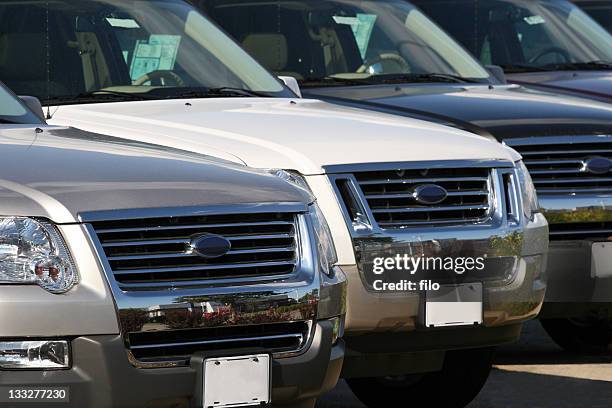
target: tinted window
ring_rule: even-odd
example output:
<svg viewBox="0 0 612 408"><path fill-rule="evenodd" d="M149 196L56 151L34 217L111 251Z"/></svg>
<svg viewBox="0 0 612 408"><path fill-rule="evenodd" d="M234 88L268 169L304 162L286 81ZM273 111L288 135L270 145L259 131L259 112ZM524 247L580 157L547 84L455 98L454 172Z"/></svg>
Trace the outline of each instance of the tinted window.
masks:
<svg viewBox="0 0 612 408"><path fill-rule="evenodd" d="M610 32L612 32L612 1L601 1L587 1L576 3L582 9L588 14L602 26Z"/></svg>
<svg viewBox="0 0 612 408"><path fill-rule="evenodd" d="M362 1L342 0L310 0L306 1L284 0L271 2L263 0L210 0L199 2L209 15L240 42L244 48L269 69L280 74L293 76L303 81L329 76L353 79L366 79L384 75L440 73L485 81L489 81L489 75L467 52L417 9L408 3L395 0Z"/></svg>
<svg viewBox="0 0 612 408"><path fill-rule="evenodd" d="M416 0L415 2L430 16L462 43L486 64L494 64L508 67L515 66L548 67L556 64L585 63L596 61L612 62L612 37L582 11L570 3L562 1L484 0Z"/></svg>
<svg viewBox="0 0 612 408"><path fill-rule="evenodd" d="M188 4L178 0L35 0L26 2L12 1L0 1L0 76L15 92L36 96L43 100L52 100L57 97L72 96L101 89L119 92L171 95L186 88L200 87L204 88L233 87L277 94L286 92L281 85L228 37Z"/></svg>

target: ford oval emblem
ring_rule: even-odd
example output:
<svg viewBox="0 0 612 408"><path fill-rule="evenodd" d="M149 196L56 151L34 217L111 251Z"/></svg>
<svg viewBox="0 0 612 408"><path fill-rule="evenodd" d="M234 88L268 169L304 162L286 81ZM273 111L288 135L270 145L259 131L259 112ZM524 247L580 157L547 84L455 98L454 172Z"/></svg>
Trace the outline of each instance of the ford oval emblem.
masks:
<svg viewBox="0 0 612 408"><path fill-rule="evenodd" d="M439 185L431 184L427 184L425 185L420 185L415 188L412 195L417 202L422 204L429 205L439 204L447 198L448 194L447 190Z"/></svg>
<svg viewBox="0 0 612 408"><path fill-rule="evenodd" d="M228 253L231 248L231 242L222 236L211 234L201 234L192 237L189 246L190 252L205 258L215 258L220 257Z"/></svg>
<svg viewBox="0 0 612 408"><path fill-rule="evenodd" d="M610 159L603 157L594 157L585 161L583 170L589 173L596 174L604 174L609 172L612 168L612 162Z"/></svg>

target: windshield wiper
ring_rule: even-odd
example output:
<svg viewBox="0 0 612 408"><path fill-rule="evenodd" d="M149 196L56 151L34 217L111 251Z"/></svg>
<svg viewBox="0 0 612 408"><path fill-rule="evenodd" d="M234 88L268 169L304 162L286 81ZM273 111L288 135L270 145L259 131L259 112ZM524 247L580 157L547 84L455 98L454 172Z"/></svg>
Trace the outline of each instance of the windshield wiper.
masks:
<svg viewBox="0 0 612 408"><path fill-rule="evenodd" d="M546 72L551 70L543 67L524 64L506 64L504 65L498 65L503 69L505 73L517 73L538 72Z"/></svg>
<svg viewBox="0 0 612 408"><path fill-rule="evenodd" d="M331 85L333 86L352 85L370 85L369 77L363 78L349 78L334 76L324 76L320 77L309 77L299 80L300 85L306 87L311 87Z"/></svg>
<svg viewBox="0 0 612 408"><path fill-rule="evenodd" d="M119 101L138 101L159 99L151 95L133 93L107 90L98 90L94 91L82 93L75 95L68 95L54 96L44 100L43 104L48 105L59 104L82 103L106 101L118 102Z"/></svg>
<svg viewBox="0 0 612 408"><path fill-rule="evenodd" d="M3 118L0 118L0 124L20 124L20 122Z"/></svg>
<svg viewBox="0 0 612 408"><path fill-rule="evenodd" d="M337 76L330 76L306 78L299 83L305 87L314 86L323 86L330 84L338 86L347 85L362 85L385 84L413 83L428 82L470 83L480 83L479 81L472 79L449 74L437 73L422 73L417 74L405 73L397 74L376 74L360 78L349 78Z"/></svg>
<svg viewBox="0 0 612 408"><path fill-rule="evenodd" d="M184 99L193 98L195 99L200 98L231 97L270 97L269 95L259 92L240 88L226 87L221 87L217 88L197 88L178 90L164 97L166 99L186 98Z"/></svg>
<svg viewBox="0 0 612 408"><path fill-rule="evenodd" d="M551 70L612 70L612 62L600 61L589 61L587 62L561 63L553 64L547 64L544 68Z"/></svg>
<svg viewBox="0 0 612 408"><path fill-rule="evenodd" d="M480 83L479 81L469 78L467 78L456 75L440 73L408 73L404 74L387 74L373 75L370 79L383 83L421 82L439 82L462 83Z"/></svg>

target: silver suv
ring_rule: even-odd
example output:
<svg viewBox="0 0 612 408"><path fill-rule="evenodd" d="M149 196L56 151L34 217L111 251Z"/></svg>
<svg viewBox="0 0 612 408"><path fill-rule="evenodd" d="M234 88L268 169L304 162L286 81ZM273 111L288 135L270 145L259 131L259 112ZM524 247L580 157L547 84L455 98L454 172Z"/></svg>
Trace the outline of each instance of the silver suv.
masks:
<svg viewBox="0 0 612 408"><path fill-rule="evenodd" d="M0 406L29 403L69 402L74 407L231 406L253 402L313 406L317 395L335 386L343 363L344 347L341 337L344 312L345 275L328 261L321 249L333 250L324 222L310 194L272 175L260 174L237 165L224 165L202 156L67 128L47 126L4 88L0 86L0 170L3 175L0 184L0 370ZM221 381L230 376L233 382Z"/></svg>

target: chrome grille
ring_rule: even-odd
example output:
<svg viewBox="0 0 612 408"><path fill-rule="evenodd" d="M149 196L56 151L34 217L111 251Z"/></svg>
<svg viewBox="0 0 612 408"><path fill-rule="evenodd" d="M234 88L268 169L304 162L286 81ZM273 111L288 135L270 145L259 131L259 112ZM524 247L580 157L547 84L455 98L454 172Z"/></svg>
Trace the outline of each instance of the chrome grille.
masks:
<svg viewBox="0 0 612 408"><path fill-rule="evenodd" d="M550 241L567 240L583 240L587 239L601 241L612 241L612 222L580 222L556 224L549 224Z"/></svg>
<svg viewBox="0 0 612 408"><path fill-rule="evenodd" d="M612 135L599 136L538 137L514 139L508 139L503 142L515 149L523 156L525 164L529 170L539 195L552 194L589 194L608 193L612 192L612 173L608 171L601 174L594 174L588 170L587 162L593 158L600 158L612 159Z"/></svg>
<svg viewBox="0 0 612 408"><path fill-rule="evenodd" d="M288 322L267 324L179 330L143 332L129 333L127 337L129 350L135 359L143 363L166 362L171 361L180 364L185 364L194 353L198 352L239 349L264 349L268 352L275 353L289 353L298 352L307 344L311 330L312 322Z"/></svg>
<svg viewBox="0 0 612 408"><path fill-rule="evenodd" d="M436 224L462 224L480 222L489 218L491 209L490 168L433 168L431 169L409 169L355 172L353 175L362 192L374 219L381 228L396 228ZM434 184L444 188L449 194L440 204L426 205L418 203L413 194L417 186Z"/></svg>
<svg viewBox="0 0 612 408"><path fill-rule="evenodd" d="M192 285L218 279L265 277L276 277L293 273L298 262L297 235L295 213L264 213L260 214L242 214L172 217L93 222L92 225L117 283L124 291L132 288ZM217 234L231 241L231 249L227 254L217 258L203 258L189 251L188 246L192 236L205 233Z"/></svg>

